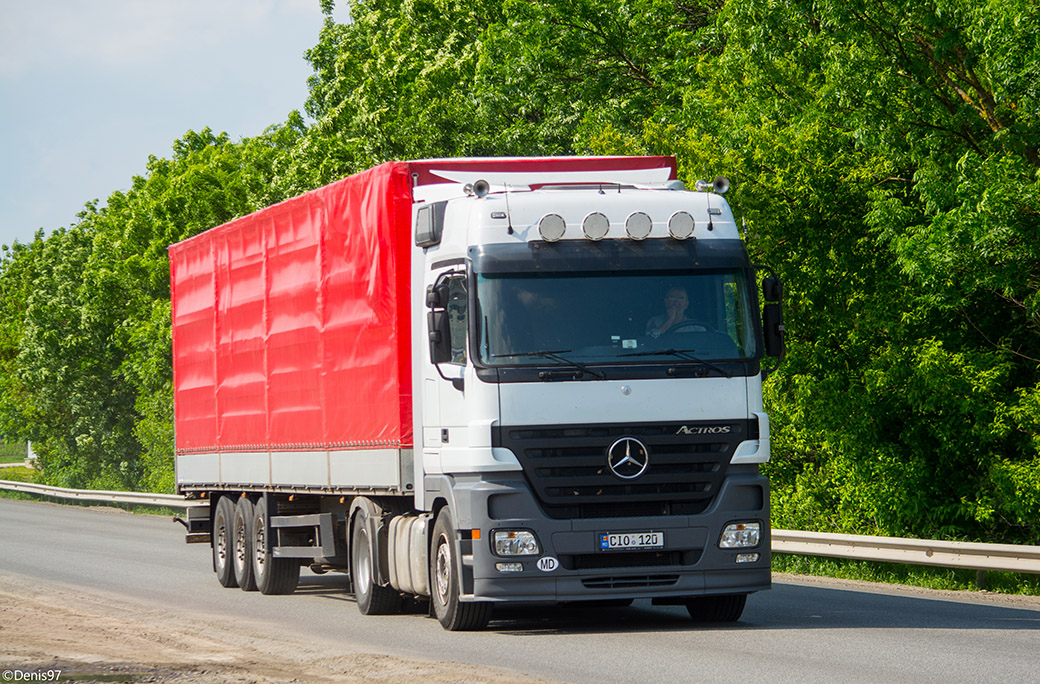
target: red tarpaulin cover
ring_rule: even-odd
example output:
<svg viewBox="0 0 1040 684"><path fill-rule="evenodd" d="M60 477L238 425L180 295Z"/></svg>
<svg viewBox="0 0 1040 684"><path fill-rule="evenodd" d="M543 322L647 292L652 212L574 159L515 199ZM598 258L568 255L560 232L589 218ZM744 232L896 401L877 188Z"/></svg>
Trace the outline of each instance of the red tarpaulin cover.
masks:
<svg viewBox="0 0 1040 684"><path fill-rule="evenodd" d="M408 446L412 445L409 316L411 185L407 164L381 166L213 229L170 248L173 314L176 450L193 451Z"/></svg>
<svg viewBox="0 0 1040 684"><path fill-rule="evenodd" d="M521 173L664 169L675 179L675 160L671 157L632 158L453 159L387 163L213 229L170 247L176 446L179 453L330 448L412 447L410 336L410 265L412 186L446 182L436 171L513 172Z"/></svg>

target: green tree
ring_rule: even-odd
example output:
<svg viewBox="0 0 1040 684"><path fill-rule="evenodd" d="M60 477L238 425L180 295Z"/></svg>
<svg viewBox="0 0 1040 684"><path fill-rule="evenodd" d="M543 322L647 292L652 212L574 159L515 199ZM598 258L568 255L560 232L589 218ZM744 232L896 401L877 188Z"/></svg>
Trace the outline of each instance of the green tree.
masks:
<svg viewBox="0 0 1040 684"><path fill-rule="evenodd" d="M356 0L347 25L328 20L308 58L314 69L305 110L255 137L236 142L205 129L176 141L171 159L150 158L147 173L100 208L91 204L75 226L3 252L0 267L0 431L39 443L47 478L55 482L172 488L172 403L167 246L210 227L389 159L476 155L675 153L684 182L725 173L735 181L729 200L747 226L753 259L777 266L785 282L790 357L766 385L774 441L773 482L775 523L799 528L1034 542L1040 530L1040 182L1040 8L1030 0L885 0L680 0L483 0L463 4L454 0Z"/></svg>
<svg viewBox="0 0 1040 684"><path fill-rule="evenodd" d="M930 2L798 2L782 5L756 0L727 4L720 24L727 37L720 73L733 87L722 87L727 146L739 150L746 183L734 197L752 222L755 244L773 263L781 263L788 283L792 358L770 388L778 429L775 474L778 520L791 525L891 533L1015 540L1035 539L1038 532L1037 447L1031 442L1038 362L1035 307L1038 264L1036 182L1036 95L1030 77L1037 65L1037 9L1030 3Z"/></svg>

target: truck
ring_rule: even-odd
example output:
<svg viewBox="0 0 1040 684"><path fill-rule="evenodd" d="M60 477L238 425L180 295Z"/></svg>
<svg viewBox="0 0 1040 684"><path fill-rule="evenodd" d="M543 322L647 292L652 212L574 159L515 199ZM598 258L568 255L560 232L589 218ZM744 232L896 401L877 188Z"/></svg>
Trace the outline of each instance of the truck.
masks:
<svg viewBox="0 0 1040 684"><path fill-rule="evenodd" d="M275 595L295 592L302 570L345 573L362 614L389 614L424 602L446 630L484 629L496 604L593 602L685 605L694 620L737 621L749 594L771 588L769 483L759 468L770 459L769 421L762 404L762 382L785 352L780 282L769 267L753 265L724 194L729 184L724 177L685 189L672 156L633 157L461 158L388 162L199 234L170 247L176 487L188 500L187 541L211 544L213 569L221 585Z"/></svg>

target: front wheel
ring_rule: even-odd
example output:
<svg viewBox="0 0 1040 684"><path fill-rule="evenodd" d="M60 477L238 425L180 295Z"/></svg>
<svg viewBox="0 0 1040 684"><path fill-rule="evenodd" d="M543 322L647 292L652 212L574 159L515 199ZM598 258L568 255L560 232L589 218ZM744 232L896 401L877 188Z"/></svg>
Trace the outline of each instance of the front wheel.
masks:
<svg viewBox="0 0 1040 684"><path fill-rule="evenodd" d="M741 616L746 604L747 594L736 594L732 595L722 595L694 597L687 599L686 603L687 609L692 619L697 622L723 623L728 622L736 622Z"/></svg>
<svg viewBox="0 0 1040 684"><path fill-rule="evenodd" d="M455 528L449 510L445 507L438 516L433 530L433 542L430 555L430 587L432 595L431 600L435 614L443 627L450 631L479 630L484 628L490 620L493 607L489 602L461 602L460 597L460 581L456 562L458 551Z"/></svg>

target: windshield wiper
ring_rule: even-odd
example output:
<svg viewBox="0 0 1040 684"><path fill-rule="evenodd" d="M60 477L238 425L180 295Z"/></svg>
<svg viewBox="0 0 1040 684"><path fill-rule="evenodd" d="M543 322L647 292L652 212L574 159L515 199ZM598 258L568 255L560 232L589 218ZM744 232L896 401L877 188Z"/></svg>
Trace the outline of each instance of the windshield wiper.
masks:
<svg viewBox="0 0 1040 684"><path fill-rule="evenodd" d="M560 355L572 351L569 349L561 350L544 350L506 354L493 354L489 356L492 358L508 358L531 357L539 357L551 359L566 364L600 379L606 379L605 374L592 369L585 365ZM543 379L551 379L549 376Z"/></svg>
<svg viewBox="0 0 1040 684"><path fill-rule="evenodd" d="M728 378L732 378L732 374L718 365L694 355L695 349L680 350L672 348L660 350L619 354L618 357L647 356L653 356L668 355L691 361L705 366L718 372L724 375Z"/></svg>

